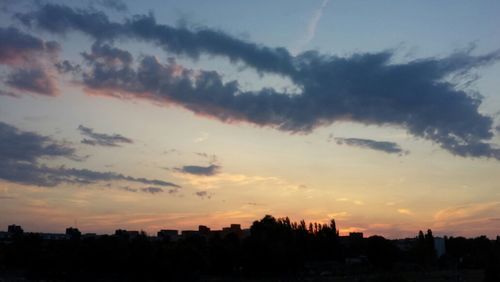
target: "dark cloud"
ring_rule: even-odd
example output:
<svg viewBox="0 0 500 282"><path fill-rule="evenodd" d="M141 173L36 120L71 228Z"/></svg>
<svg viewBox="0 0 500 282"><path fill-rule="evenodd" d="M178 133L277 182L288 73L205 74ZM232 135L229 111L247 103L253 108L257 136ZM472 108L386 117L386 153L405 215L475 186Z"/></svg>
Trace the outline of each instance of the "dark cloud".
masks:
<svg viewBox="0 0 500 282"><path fill-rule="evenodd" d="M66 6L47 4L33 12L16 15L26 25L61 34L74 30L82 32L96 39L100 45L118 39L132 39L149 42L160 46L170 53L197 58L202 54L222 56L233 62L241 62L261 73L274 73L290 78L303 92L291 95L267 87L258 91L242 91L237 81L224 82L220 74L213 71L196 71L183 68L171 60L165 65L152 56L144 56L137 68L125 59L111 65L106 59L109 54L92 50L93 57L86 57L90 68L82 76L83 85L89 90L116 97L139 98L180 105L198 114L213 117L225 122L242 121L290 132L308 133L318 127L341 121L351 121L369 125L389 125L402 127L412 135L433 141L453 154L465 157L483 157L500 159L500 150L489 143L493 136L493 121L491 117L480 113L478 109L482 101L481 97L460 89L459 85L450 81L449 77L465 77L474 69L497 62L500 58L500 51L478 56L472 55L470 50L456 52L443 58L426 58L400 63L393 62L394 51L355 54L345 57L324 55L311 51L293 57L285 48L270 48L235 38L223 32L207 29L190 30L184 27L179 28L158 24L152 15L132 17L121 23L111 21L104 13L91 10L77 10Z"/></svg>
<svg viewBox="0 0 500 282"><path fill-rule="evenodd" d="M398 154L400 155L409 153L407 151L403 150L397 143L385 141L378 141L369 139L351 138L335 138L337 144L342 145L344 144L350 146L365 148L380 151L391 154Z"/></svg>
<svg viewBox="0 0 500 282"><path fill-rule="evenodd" d="M122 190L129 192L138 192L138 191L146 193L155 194L165 192L164 188L149 186L151 187L146 187L138 189L136 188L132 188L128 186L121 186L123 187L118 187ZM166 190L166 192L171 195L178 193L180 189L179 188L181 187L176 187Z"/></svg>
<svg viewBox="0 0 500 282"><path fill-rule="evenodd" d="M134 193L138 191L136 188L132 188L128 186L121 186L123 187L119 187L119 189L125 191L130 192L134 192ZM108 183L110 185L107 185L107 187L111 187L111 185L112 184Z"/></svg>
<svg viewBox="0 0 500 282"><path fill-rule="evenodd" d="M146 188L141 188L141 191L146 193L155 194L164 192L165 191L161 188L157 187L144 187Z"/></svg>
<svg viewBox="0 0 500 282"><path fill-rule="evenodd" d="M44 29L56 33L63 34L71 30L79 30L100 39L111 39L116 38L116 35L121 32L121 24L111 23L105 13L91 9L76 9L66 6L54 4L47 4L40 7L40 9L36 11L27 13L17 13L15 16L24 24L31 27Z"/></svg>
<svg viewBox="0 0 500 282"><path fill-rule="evenodd" d="M129 65L132 63L133 59L132 55L127 51L117 48L112 47L108 44L102 44L97 42L92 45L91 49L91 53L82 52L82 55L84 59L93 63L100 63L105 66L112 65Z"/></svg>
<svg viewBox="0 0 500 282"><path fill-rule="evenodd" d="M172 188L167 191L168 193L168 194L172 195L176 194L180 191L179 187L175 187L173 188Z"/></svg>
<svg viewBox="0 0 500 282"><path fill-rule="evenodd" d="M4 81L6 85L11 87L17 91L23 92L27 91L32 93L50 96L54 96L58 94L58 90L56 82L53 76L43 63L44 59L54 60L57 56L60 50L59 44L53 41L48 42L21 31L13 27L4 28L0 26L0 63L8 66L13 69ZM12 91L1 91L0 95L6 95L16 97L20 94Z"/></svg>
<svg viewBox="0 0 500 282"><path fill-rule="evenodd" d="M151 42L167 50L172 53L185 55L196 58L205 53L227 57L233 62L240 61L263 72L292 72L294 68L292 57L285 48L271 48L240 40L220 31L215 31L210 29L190 30L183 27L177 28L166 25L157 24L153 15L137 15L127 20L123 23L112 22L103 12L92 10L74 9L70 7L56 4L45 4L36 11L15 15L25 25L44 29L55 33L64 34L72 30L80 31L100 41L105 40L112 40L120 38L134 38L139 40Z"/></svg>
<svg viewBox="0 0 500 282"><path fill-rule="evenodd" d="M124 181L133 182L150 185L179 188L181 187L173 183L154 179L138 178L113 172L101 172L85 169L68 168L64 166L54 167L50 167L44 164L40 163L41 160L58 157L64 157L72 159L78 159L75 156L75 150L67 144L54 141L50 137L44 136L31 132L23 132L10 125L0 122L0 179L21 184L33 185L51 187L64 183L68 183L84 185L104 181Z"/></svg>
<svg viewBox="0 0 500 282"><path fill-rule="evenodd" d="M23 132L12 126L2 122L0 122L0 156L2 161L12 161L29 163L33 163L42 158L49 158L60 157L75 158L75 149L65 143L61 143L54 141L51 137L44 136L31 132Z"/></svg>
<svg viewBox="0 0 500 282"><path fill-rule="evenodd" d="M413 135L434 141L454 154L464 156L500 158L499 150L484 141L492 138L492 119L479 113L480 98L471 96L462 91L455 90L451 84L441 81L448 72L444 72L434 79L421 78L446 62L434 59L412 62L402 65L389 65L387 55L366 54L348 59L335 58L331 64L333 74L322 81L325 85L309 82L305 83L304 93L293 96L279 93L272 89L266 89L256 92L241 92L236 81L224 83L220 75L215 72L203 71L196 72L181 67L172 60L166 64L161 64L153 57L144 57L136 71L129 65L113 68L96 65L83 76L83 84L97 91L101 90L116 97L133 97L178 104L198 114L214 117L226 122L239 120L292 132L309 132L316 127L346 120L379 125L389 124L401 126ZM478 57L479 62L485 58ZM428 64L434 67L423 67Z"/></svg>
<svg viewBox="0 0 500 282"><path fill-rule="evenodd" d="M137 178L113 172L101 172L85 169L80 169L61 167L50 167L36 163L27 163L11 161L0 161L0 178L12 182L23 184L50 187L56 186L65 183L83 185L93 184L102 181L124 181L163 186L172 186L177 187L178 185L160 180L154 180L143 178Z"/></svg>
<svg viewBox="0 0 500 282"><path fill-rule="evenodd" d="M196 175L205 176L212 176L218 173L219 173L220 167L220 166L213 164L212 164L208 166L199 166L191 165L185 166L178 168L174 168L175 171L183 173Z"/></svg>
<svg viewBox="0 0 500 282"><path fill-rule="evenodd" d="M115 10L119 12L124 12L128 10L128 8L126 4L123 1L119 0L94 0L93 3L97 4L109 9Z"/></svg>
<svg viewBox="0 0 500 282"><path fill-rule="evenodd" d="M59 172L69 177L69 179L76 179L76 181L69 181L67 182L86 183L92 183L100 181L127 181L153 185L179 187L179 186L173 183L154 179L138 178L117 173L113 172L100 172L84 169L68 169L64 168L59 168Z"/></svg>
<svg viewBox="0 0 500 282"><path fill-rule="evenodd" d="M89 137L81 140L81 143L94 146L98 145L101 146L111 147L115 147L119 146L124 143L130 144L134 141L119 134L111 134L97 133L93 131L93 129L86 127L82 125L79 125L78 129L83 136Z"/></svg>
<svg viewBox="0 0 500 282"><path fill-rule="evenodd" d="M59 44L53 41L46 42L38 38L23 32L13 27L0 27L0 64L13 65L20 65L26 63L31 63L36 57L45 53L50 55L54 55L59 52L60 48Z"/></svg>
<svg viewBox="0 0 500 282"><path fill-rule="evenodd" d="M11 87L23 91L27 91L39 94L50 96L56 96L59 92L56 83L55 79L44 69L40 67L33 67L25 69L25 68L18 69L9 74L7 78L6 84Z"/></svg>
<svg viewBox="0 0 500 282"><path fill-rule="evenodd" d="M63 60L54 64L54 65L56 69L59 73L71 73L76 74L81 72L81 66L77 64L71 62L67 60Z"/></svg>
<svg viewBox="0 0 500 282"><path fill-rule="evenodd" d="M43 65L44 57L52 60L56 57L60 50L59 43L52 41L47 42L21 31L13 27L4 28L0 26L0 64L8 65L13 68L10 74L4 79L4 83L16 90L23 92L27 91L32 93L50 96L58 95L58 91L55 79ZM0 91L0 95L16 97L20 96L19 93L8 91Z"/></svg>
<svg viewBox="0 0 500 282"><path fill-rule="evenodd" d="M213 195L213 193L209 193L208 191L196 191L198 192L193 193L197 196L203 199L211 199L211 198Z"/></svg>

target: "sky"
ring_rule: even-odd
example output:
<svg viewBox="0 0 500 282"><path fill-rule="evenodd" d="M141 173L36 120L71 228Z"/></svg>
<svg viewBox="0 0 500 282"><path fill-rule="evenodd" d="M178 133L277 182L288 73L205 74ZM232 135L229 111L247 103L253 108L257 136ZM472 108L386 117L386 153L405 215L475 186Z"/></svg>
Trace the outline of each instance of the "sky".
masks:
<svg viewBox="0 0 500 282"><path fill-rule="evenodd" d="M161 229L195 229L201 224L217 229L235 222L246 228L265 215L325 223L334 217L342 235L354 230L393 238L410 237L430 228L435 235L496 237L500 232L500 34L499 1L347 1L329 0L307 1L120 1L116 0L58 1L0 1L0 21L0 230L15 223L32 232L62 232L66 227L77 226L82 232L110 233L119 228L155 233Z"/></svg>

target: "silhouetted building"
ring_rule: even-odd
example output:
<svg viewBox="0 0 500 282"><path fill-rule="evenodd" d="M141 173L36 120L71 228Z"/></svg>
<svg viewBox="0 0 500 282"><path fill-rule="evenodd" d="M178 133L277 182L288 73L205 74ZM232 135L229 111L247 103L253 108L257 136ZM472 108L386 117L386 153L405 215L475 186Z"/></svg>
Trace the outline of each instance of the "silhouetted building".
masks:
<svg viewBox="0 0 500 282"><path fill-rule="evenodd" d="M208 227L200 224L197 231L193 230L185 230L181 231L181 237L186 238L193 236L202 236L208 238L215 237L213 236L218 236L222 238L230 234L234 234L240 238L246 237L250 235L250 230L248 229L242 230L240 224L232 224L228 227L223 227L222 230L212 230Z"/></svg>
<svg viewBox="0 0 500 282"><path fill-rule="evenodd" d="M434 237L434 247L436 254L437 258L439 258L445 254L446 254L446 250L445 239L440 237Z"/></svg>
<svg viewBox="0 0 500 282"><path fill-rule="evenodd" d="M361 232L350 232L348 236L340 236L338 237L339 241L340 244L346 247L350 247L353 244L362 240L363 240L363 233Z"/></svg>
<svg viewBox="0 0 500 282"><path fill-rule="evenodd" d="M14 225L9 225L8 228L8 233L12 235L21 235L25 232L24 231L21 226L16 225L12 224Z"/></svg>
<svg viewBox="0 0 500 282"><path fill-rule="evenodd" d="M206 236L204 237L209 237L211 235L211 231L209 227L203 225L199 225L198 230L199 235Z"/></svg>
<svg viewBox="0 0 500 282"><path fill-rule="evenodd" d="M178 240L179 236L178 230L161 230L157 233L157 237L165 240L176 241Z"/></svg>
<svg viewBox="0 0 500 282"><path fill-rule="evenodd" d="M67 235L66 234L58 233L39 233L39 234L43 240L64 240L68 239Z"/></svg>
<svg viewBox="0 0 500 282"><path fill-rule="evenodd" d="M0 231L0 240L4 240L10 238L10 234L8 232Z"/></svg>
<svg viewBox="0 0 500 282"><path fill-rule="evenodd" d="M65 233L68 238L71 239L79 239L81 236L81 232L76 228L70 227L68 228L67 228Z"/></svg>
<svg viewBox="0 0 500 282"><path fill-rule="evenodd" d="M122 229L119 229L115 231L115 236L116 236L123 239L132 240L138 237L140 233L138 232L140 231L130 231Z"/></svg>
<svg viewBox="0 0 500 282"><path fill-rule="evenodd" d="M194 236L198 236L199 234L199 232L195 230L183 230L181 233L182 237L185 238L191 237Z"/></svg>
<svg viewBox="0 0 500 282"><path fill-rule="evenodd" d="M454 237L446 238L434 237L430 229L426 234L418 231L418 237L390 240L377 236L364 237L362 232L353 232L339 237L335 225L310 224L310 232L305 221L291 223L288 218L275 218L267 215L261 220L255 221L249 229L242 229L238 223L214 231L202 224L195 230L182 231L185 240L181 240L180 231L167 229L159 230L157 236L149 237L142 231L115 230L115 236L90 234L82 235L78 228L68 227L65 233L26 233L22 236L13 236L23 231L19 226L9 226L8 232L0 232L0 281L26 281L13 276L11 280L10 273L23 275L24 269L34 281L72 280L76 277L83 281L93 281L102 278L119 281L129 280L204 281L225 281L232 277L238 278L242 281L271 281L278 276L303 281L489 281L498 282L500 250L498 243L484 236L474 238ZM81 236L82 240L69 240ZM10 275L2 280L4 273Z"/></svg>
<svg viewBox="0 0 500 282"><path fill-rule="evenodd" d="M231 224L230 227L225 227L223 228L221 234L223 238L229 234L234 234L241 238L243 233L242 232L241 225L239 224Z"/></svg>
<svg viewBox="0 0 500 282"><path fill-rule="evenodd" d="M95 233L86 233L82 235L82 238L86 239L93 238L97 238L100 236Z"/></svg>
<svg viewBox="0 0 500 282"><path fill-rule="evenodd" d="M245 238L251 236L251 230L247 228L248 229L242 229L241 236L243 238Z"/></svg>
<svg viewBox="0 0 500 282"><path fill-rule="evenodd" d="M394 243L396 247L400 249L402 251L407 251L413 248L415 248L414 247L416 243L416 239L414 238L407 238L403 239L399 239L393 240Z"/></svg>

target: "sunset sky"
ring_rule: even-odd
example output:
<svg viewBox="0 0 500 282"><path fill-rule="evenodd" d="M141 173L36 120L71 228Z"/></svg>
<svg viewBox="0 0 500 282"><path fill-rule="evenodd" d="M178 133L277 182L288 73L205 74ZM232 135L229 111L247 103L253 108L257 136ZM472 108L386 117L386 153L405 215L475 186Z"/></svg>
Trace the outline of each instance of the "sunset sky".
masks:
<svg viewBox="0 0 500 282"><path fill-rule="evenodd" d="M334 0L280 1L129 1L107 0L65 1L0 1L0 231L10 224L20 224L26 231L61 232L67 227L76 225L82 232L110 233L119 228L142 230L154 234L160 229L195 229L201 223L215 229L237 222L246 227L267 214L299 220L326 222L334 217L342 235L352 230L394 238L417 235L418 230L432 229L437 235L496 236L500 233L500 4L497 0L395 1L340 1Z"/></svg>

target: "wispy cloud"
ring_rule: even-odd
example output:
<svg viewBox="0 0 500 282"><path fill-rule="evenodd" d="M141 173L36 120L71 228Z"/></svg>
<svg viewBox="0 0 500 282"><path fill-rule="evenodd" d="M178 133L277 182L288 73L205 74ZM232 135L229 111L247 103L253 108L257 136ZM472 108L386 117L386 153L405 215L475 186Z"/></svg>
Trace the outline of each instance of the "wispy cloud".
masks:
<svg viewBox="0 0 500 282"><path fill-rule="evenodd" d="M216 155L214 154L209 154L201 152L196 152L195 154L208 160L210 164L214 164L217 163L218 159Z"/></svg>
<svg viewBox="0 0 500 282"><path fill-rule="evenodd" d="M500 202L473 203L465 205L453 207L449 207L438 211L434 216L434 220L437 222L458 222L464 220L468 220L473 218L484 217L489 217L500 212Z"/></svg>
<svg viewBox="0 0 500 282"><path fill-rule="evenodd" d="M459 206L453 206L442 209L435 213L434 218L433 230L446 230L450 235L475 236L482 234L493 237L498 235L498 230L500 230L500 221L496 220L500 211L500 202L494 200L493 202L471 203Z"/></svg>
<svg viewBox="0 0 500 282"><path fill-rule="evenodd" d="M397 212L404 215L413 215L413 212L411 210L404 208L401 208L397 209Z"/></svg>
<svg viewBox="0 0 500 282"><path fill-rule="evenodd" d="M199 135L201 136L196 137L193 141L195 143L200 143L205 141L209 138L209 134L207 132L203 132Z"/></svg>
<svg viewBox="0 0 500 282"><path fill-rule="evenodd" d="M327 214L328 218L332 218L337 220L340 219L344 219L349 216L349 213L345 211L340 211L342 212L335 212L329 213Z"/></svg>
<svg viewBox="0 0 500 282"><path fill-rule="evenodd" d="M355 200L343 197L341 198L337 198L336 201L341 202L346 202L351 203L355 205L364 205L364 202L360 200Z"/></svg>
<svg viewBox="0 0 500 282"><path fill-rule="evenodd" d="M155 194L164 192L164 190L162 188L158 187L151 187L153 186L149 187L141 188L141 191L146 193Z"/></svg>
<svg viewBox="0 0 500 282"><path fill-rule="evenodd" d="M206 191L196 191L198 192L193 193L197 196L203 199L211 199L213 195L213 193Z"/></svg>
<svg viewBox="0 0 500 282"><path fill-rule="evenodd" d="M298 46L292 51L295 53L299 53L304 47L305 46L313 40L316 33L317 26L323 15L323 11L327 6L330 0L323 0L320 6L314 12L312 16L309 21L306 32L303 38L299 41Z"/></svg>
<svg viewBox="0 0 500 282"><path fill-rule="evenodd" d="M177 173L176 176L187 181L192 186L201 189L213 189L224 186L230 185L230 186L259 185L268 185L275 188L279 187L291 191L299 191L305 189L300 189L298 185L277 177L261 176L249 175L241 174L221 173L211 176L195 175L184 173Z"/></svg>

